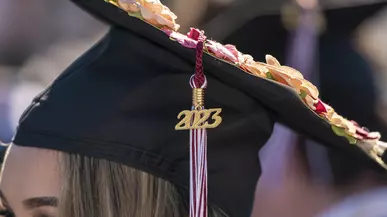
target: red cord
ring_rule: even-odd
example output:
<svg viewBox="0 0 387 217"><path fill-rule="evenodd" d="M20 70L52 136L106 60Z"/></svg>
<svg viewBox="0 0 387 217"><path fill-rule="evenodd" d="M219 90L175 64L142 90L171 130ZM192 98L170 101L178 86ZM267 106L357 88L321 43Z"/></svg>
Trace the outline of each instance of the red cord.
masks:
<svg viewBox="0 0 387 217"><path fill-rule="evenodd" d="M205 82L205 78L204 73L202 60L203 58L204 47L204 43L206 39L205 35L202 32L198 38L198 41L196 49L196 64L194 80L196 87L202 87L202 86Z"/></svg>

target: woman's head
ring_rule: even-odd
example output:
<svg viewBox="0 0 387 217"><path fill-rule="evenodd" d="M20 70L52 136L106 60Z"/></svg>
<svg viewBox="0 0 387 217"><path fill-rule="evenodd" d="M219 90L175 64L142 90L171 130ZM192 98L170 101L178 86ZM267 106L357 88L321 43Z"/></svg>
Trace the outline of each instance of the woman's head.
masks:
<svg viewBox="0 0 387 217"><path fill-rule="evenodd" d="M59 152L35 148L23 147L12 145L9 150L3 167L0 188L2 195L2 202L6 209L11 211L18 217L22 217L35 216L39 217L50 216L56 216L57 210L56 206L60 191L60 177L58 157L59 157L58 153Z"/></svg>
<svg viewBox="0 0 387 217"><path fill-rule="evenodd" d="M313 103L318 101L324 109L326 105L317 100L317 89L299 76L295 80L297 88L284 81L288 87L274 81L273 74L282 79L298 71L284 67L274 58L268 55L266 63L253 61L249 55L237 59L241 54L235 47L218 44L214 42L199 43L195 37L202 35L201 31L193 29L186 37L169 28L175 28L174 15L158 1L137 1L133 8L141 9L139 15L141 19L133 18L113 7L121 5L114 0L108 1L114 5L104 4L101 0L75 1L94 14L108 21L117 23L103 39L65 70L49 87L36 97L21 117L13 142L21 146L56 150L80 155L69 156L57 155L57 170L60 188L58 197L59 209L69 213L67 217L81 216L88 212L94 217L111 215L125 217L125 212L140 217L156 213L163 215L184 214L187 210L172 185L154 177L123 166L128 165L160 177L183 188L207 192L205 172L208 170L208 201L225 211L230 216L250 216L255 187L260 173L257 152L265 144L272 133L274 122L282 121L312 137L336 146L351 150L359 147L349 145L335 135L329 124L336 126L330 119L329 107L320 111ZM202 61L205 66L208 91L193 90L188 83L197 62L198 76L194 76L191 84L194 88L201 77ZM195 111L187 111L192 105L192 96L199 103L201 94L192 95L192 91L199 93L206 92L205 104L208 109L199 111L202 116ZM179 45L176 41L198 46L198 56L191 50ZM168 23L164 32L153 28L160 19ZM191 194L190 206L207 200ZM300 94L297 84L305 82L307 95ZM222 124L207 133L202 127L214 128L213 119L217 125L222 118ZM203 55L202 50L213 50L215 56ZM179 121L183 129L192 129L190 137L188 131L176 130ZM149 11L151 16L143 20L142 11ZM172 37L182 37L170 41L165 32ZM191 172L201 177L194 181ZM178 113L182 114L182 120L175 120ZM346 128L338 133L347 135ZM191 123L191 117L200 118ZM159 13L167 14L168 18L162 17ZM108 162L96 159L107 159L113 162ZM204 161L208 154L208 164ZM350 125L348 121L339 119Z"/></svg>
<svg viewBox="0 0 387 217"><path fill-rule="evenodd" d="M88 216L99 217L111 217L115 216L126 217L181 217L188 216L188 210L176 187L169 182L139 170L120 164L105 160L86 157L56 151L12 145L9 151L3 169L2 179L0 187L3 194L2 201L5 207L14 213L16 217L44 217L48 216L59 217L84 217ZM225 216L219 210L210 208L210 217L216 217Z"/></svg>

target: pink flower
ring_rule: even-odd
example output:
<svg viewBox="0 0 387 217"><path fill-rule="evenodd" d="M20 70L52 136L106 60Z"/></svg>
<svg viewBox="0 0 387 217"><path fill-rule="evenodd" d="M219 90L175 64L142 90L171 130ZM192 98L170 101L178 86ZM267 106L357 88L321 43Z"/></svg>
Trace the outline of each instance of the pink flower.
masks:
<svg viewBox="0 0 387 217"><path fill-rule="evenodd" d="M360 136L365 139L369 140L380 139L380 134L376 133L369 132L368 129L366 129L360 126L357 122L353 121L350 121L355 125L356 129L356 134Z"/></svg>
<svg viewBox="0 0 387 217"><path fill-rule="evenodd" d="M192 39L196 41L198 41L199 38L202 33L204 36L204 32L198 29L194 28L190 28L190 32L187 33L187 36Z"/></svg>
<svg viewBox="0 0 387 217"><path fill-rule="evenodd" d="M235 58L239 59L239 55L241 54L234 45L226 44L228 45L224 45L225 48L230 51L230 52Z"/></svg>
<svg viewBox="0 0 387 217"><path fill-rule="evenodd" d="M163 28L165 29L162 29L169 37L177 41L182 45L185 47L190 48L196 48L197 44L197 41L192 39L187 36L180 33L179 33L167 28Z"/></svg>
<svg viewBox="0 0 387 217"><path fill-rule="evenodd" d="M234 55L231 51L221 44L217 42L209 40L207 42L207 46L208 50L212 53L217 57L224 60L230 61L234 63L238 63L238 58L234 56Z"/></svg>

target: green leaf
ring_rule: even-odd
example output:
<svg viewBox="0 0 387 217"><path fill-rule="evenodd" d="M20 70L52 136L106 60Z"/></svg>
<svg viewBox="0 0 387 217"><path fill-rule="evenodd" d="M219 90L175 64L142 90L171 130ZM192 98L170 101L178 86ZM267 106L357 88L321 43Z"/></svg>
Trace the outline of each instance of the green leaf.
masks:
<svg viewBox="0 0 387 217"><path fill-rule="evenodd" d="M357 143L357 139L355 139L355 138L351 136L346 133L344 128L342 128L332 125L331 127L335 134L337 134L339 136L345 137L349 142L351 144L355 144Z"/></svg>
<svg viewBox="0 0 387 217"><path fill-rule="evenodd" d="M304 99L307 95L307 92L303 90L301 90L300 93L300 97Z"/></svg>
<svg viewBox="0 0 387 217"><path fill-rule="evenodd" d="M129 12L128 14L133 17L135 17L139 19L143 20L143 18L140 11L138 12L133 12L135 13Z"/></svg>
<svg viewBox="0 0 387 217"><path fill-rule="evenodd" d="M267 72L266 75L267 78L273 80L275 80L273 76L270 72Z"/></svg>
<svg viewBox="0 0 387 217"><path fill-rule="evenodd" d="M332 125L331 127L335 134L339 135L340 136L344 136L346 135L345 130L346 129L342 128Z"/></svg>
<svg viewBox="0 0 387 217"><path fill-rule="evenodd" d="M348 136L345 136L348 140L350 144L356 144L357 143L357 139L351 136L347 135Z"/></svg>

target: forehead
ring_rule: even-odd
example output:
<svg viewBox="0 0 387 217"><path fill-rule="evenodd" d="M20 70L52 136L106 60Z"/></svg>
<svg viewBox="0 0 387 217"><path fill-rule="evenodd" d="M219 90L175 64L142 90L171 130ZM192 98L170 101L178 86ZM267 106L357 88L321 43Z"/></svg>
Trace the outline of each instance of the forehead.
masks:
<svg viewBox="0 0 387 217"><path fill-rule="evenodd" d="M58 196L60 185L60 176L58 164L58 152L49 150L26 147L22 147L13 145L10 148L9 153L4 163L0 185L0 188L3 192L11 206L19 206L24 199L30 198L50 196Z"/></svg>

